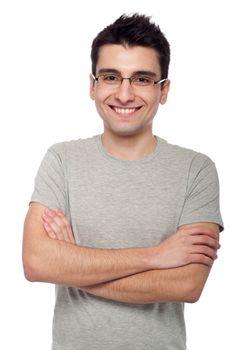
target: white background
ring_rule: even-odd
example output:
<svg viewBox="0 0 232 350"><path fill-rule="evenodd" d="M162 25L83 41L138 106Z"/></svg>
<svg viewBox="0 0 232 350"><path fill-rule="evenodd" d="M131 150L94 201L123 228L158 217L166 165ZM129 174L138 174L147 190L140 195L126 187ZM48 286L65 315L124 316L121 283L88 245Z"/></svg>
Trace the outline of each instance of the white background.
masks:
<svg viewBox="0 0 232 350"><path fill-rule="evenodd" d="M79 1L26 0L22 1L2 0L0 4L0 85L1 217L1 238L0 267L1 271L0 308L1 329L0 348L5 349L43 350L50 349L54 290L54 286L37 283L31 284L24 279L21 260L22 228L28 202L33 188L34 178L41 160L47 148L55 142L86 137L102 132L102 124L88 95L90 64L89 54L92 40L99 31L123 13L139 12L149 15L158 23L170 42L172 51L170 74L172 85L168 103L160 108L154 124L154 133L174 143L206 153L216 162L221 184L221 209L226 229L221 238L222 247L199 303L186 306L186 316L189 350L226 350L232 348L231 325L227 317L232 312L231 263L231 232L230 211L232 173L231 168L231 90L231 35L232 31L230 1L185 0L155 1L139 0L95 1L85 0L84 5Z"/></svg>

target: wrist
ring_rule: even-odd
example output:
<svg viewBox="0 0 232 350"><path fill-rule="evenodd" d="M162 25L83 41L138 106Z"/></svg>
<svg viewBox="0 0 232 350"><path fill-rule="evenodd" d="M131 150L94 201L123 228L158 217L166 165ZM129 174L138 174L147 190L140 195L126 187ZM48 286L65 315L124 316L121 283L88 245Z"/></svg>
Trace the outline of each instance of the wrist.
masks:
<svg viewBox="0 0 232 350"><path fill-rule="evenodd" d="M150 270L157 269L159 269L160 268L157 260L158 252L158 245L154 246L152 246L147 248L146 254L147 262L148 265Z"/></svg>

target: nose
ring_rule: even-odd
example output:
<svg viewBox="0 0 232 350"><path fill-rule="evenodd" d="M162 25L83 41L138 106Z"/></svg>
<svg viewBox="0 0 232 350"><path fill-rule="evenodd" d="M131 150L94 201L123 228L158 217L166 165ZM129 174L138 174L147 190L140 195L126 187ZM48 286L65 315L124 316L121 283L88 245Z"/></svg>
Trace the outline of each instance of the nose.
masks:
<svg viewBox="0 0 232 350"><path fill-rule="evenodd" d="M129 80L130 79L124 79L121 84L118 88L116 92L115 93L115 98L119 100L122 104L125 104L134 100L135 96L134 97L134 92Z"/></svg>

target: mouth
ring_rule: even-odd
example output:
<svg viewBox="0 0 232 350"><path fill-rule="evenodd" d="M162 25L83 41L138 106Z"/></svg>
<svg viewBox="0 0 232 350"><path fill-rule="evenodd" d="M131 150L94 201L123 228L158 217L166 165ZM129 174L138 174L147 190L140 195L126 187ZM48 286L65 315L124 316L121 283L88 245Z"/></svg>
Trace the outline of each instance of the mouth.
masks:
<svg viewBox="0 0 232 350"><path fill-rule="evenodd" d="M113 111L119 115L124 116L129 116L133 114L142 108L142 106L134 107L133 108L131 107L129 108L113 106L114 105L109 105L109 106Z"/></svg>

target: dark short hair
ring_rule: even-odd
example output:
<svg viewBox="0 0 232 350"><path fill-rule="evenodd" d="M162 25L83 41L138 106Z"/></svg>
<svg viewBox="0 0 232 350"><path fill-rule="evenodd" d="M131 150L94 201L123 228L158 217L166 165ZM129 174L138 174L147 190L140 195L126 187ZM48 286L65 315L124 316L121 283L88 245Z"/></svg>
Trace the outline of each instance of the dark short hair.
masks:
<svg viewBox="0 0 232 350"><path fill-rule="evenodd" d="M168 71L170 59L170 47L168 41L157 24L150 22L150 17L136 13L129 16L124 14L118 18L115 22L103 29L92 42L91 56L92 64L92 72L94 76L96 73L96 67L99 56L99 50L103 45L112 44L120 44L126 46L141 46L154 49L158 54L161 72L161 79L164 79L168 77Z"/></svg>

